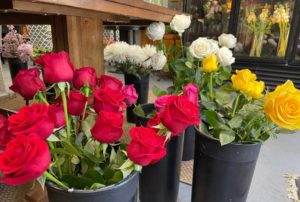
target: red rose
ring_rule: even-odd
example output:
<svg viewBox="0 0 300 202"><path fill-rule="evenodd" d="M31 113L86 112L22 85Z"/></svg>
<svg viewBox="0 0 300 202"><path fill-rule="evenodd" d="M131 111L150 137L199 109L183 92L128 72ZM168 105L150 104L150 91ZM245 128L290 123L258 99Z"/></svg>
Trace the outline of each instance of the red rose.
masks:
<svg viewBox="0 0 300 202"><path fill-rule="evenodd" d="M55 119L55 128L59 128L65 126L66 124L66 122L64 114L63 106L59 105L54 105L54 104L50 106L50 114L52 117L54 121Z"/></svg>
<svg viewBox="0 0 300 202"><path fill-rule="evenodd" d="M36 63L41 65L43 69L43 73L44 81L49 84L57 83L59 82L72 81L74 73L74 69L73 65L69 59L69 54L63 51L62 52L56 53L51 53L42 55L40 58L35 61Z"/></svg>
<svg viewBox="0 0 300 202"><path fill-rule="evenodd" d="M122 81L121 81L118 79L114 77L107 75L101 75L99 79L98 77L98 82L101 88L109 87L110 89L115 90L122 90L123 85Z"/></svg>
<svg viewBox="0 0 300 202"><path fill-rule="evenodd" d="M83 87L86 82L90 87L95 87L96 85L96 72L94 68L92 67L82 67L82 68L75 70L74 75L73 82L73 86L78 90Z"/></svg>
<svg viewBox="0 0 300 202"><path fill-rule="evenodd" d="M159 113L156 113L154 117L147 122L147 127L150 128L151 128L157 132L160 130L153 127L160 125L158 124L161 124L160 116Z"/></svg>
<svg viewBox="0 0 300 202"><path fill-rule="evenodd" d="M135 127L130 130L130 135L132 139L127 148L127 152L128 158L137 164L142 166L146 166L157 162L161 159L166 155L166 150L164 146L164 141L163 137L157 135L155 131L153 129L142 127Z"/></svg>
<svg viewBox="0 0 300 202"><path fill-rule="evenodd" d="M121 90L113 90L107 87L103 88L98 88L94 90L94 105L95 111L99 113L101 111L118 112L122 112L126 109L126 105L124 101L125 99Z"/></svg>
<svg viewBox="0 0 300 202"><path fill-rule="evenodd" d="M197 105L198 105L199 98L198 89L196 85L191 83L187 84L183 89L183 92L186 97L187 97L189 101Z"/></svg>
<svg viewBox="0 0 300 202"><path fill-rule="evenodd" d="M34 104L30 106L25 106L19 110L20 111L16 114L12 115L8 118L9 124L9 129L13 134L17 136L24 135L28 135L31 133L35 133L40 136L39 137L43 139L47 139L51 134L53 132L54 126L54 121L49 112L49 108L47 105L43 104Z"/></svg>
<svg viewBox="0 0 300 202"><path fill-rule="evenodd" d="M125 97L125 101L128 106L130 106L136 103L136 102L138 98L138 96L133 84L132 85L128 85L124 86L122 90L123 94Z"/></svg>
<svg viewBox="0 0 300 202"><path fill-rule="evenodd" d="M32 100L35 94L39 91L43 91L47 88L43 82L40 78L40 71L36 68L32 68L28 70L23 70L19 71L15 78L13 80L13 85L9 87L13 91L20 94L26 100Z"/></svg>
<svg viewBox="0 0 300 202"><path fill-rule="evenodd" d="M171 97L171 95L165 95L157 97L154 103L155 108L159 111L161 111L164 107L169 97Z"/></svg>
<svg viewBox="0 0 300 202"><path fill-rule="evenodd" d="M8 122L6 118L4 116L0 115L0 150L3 150L8 142L12 139L12 135L8 130Z"/></svg>
<svg viewBox="0 0 300 202"><path fill-rule="evenodd" d="M27 136L19 136L9 142L3 153L0 154L0 173L4 176L0 181L6 184L11 185L18 185L26 183L34 180L42 175L46 171L50 164L51 158L48 146L46 142L39 138L37 134L31 134Z"/></svg>
<svg viewBox="0 0 300 202"><path fill-rule="evenodd" d="M198 106L189 101L187 97L183 96L171 96L167 101L167 102L164 109L160 114L160 118L163 124L167 129L171 131L173 135L178 135L185 130L188 126L195 125L200 123L200 121L199 116L200 118Z"/></svg>
<svg viewBox="0 0 300 202"><path fill-rule="evenodd" d="M122 126L124 121L122 113L108 112L103 111L99 113L98 119L95 124L91 130L91 132L94 138L100 142L110 144L114 143L120 139L123 133L123 131Z"/></svg>
<svg viewBox="0 0 300 202"><path fill-rule="evenodd" d="M69 95L67 99L67 102L68 114L76 116L78 116L82 115L85 105L85 104L88 100L88 98L84 96L84 95L79 92L75 91L70 91Z"/></svg>

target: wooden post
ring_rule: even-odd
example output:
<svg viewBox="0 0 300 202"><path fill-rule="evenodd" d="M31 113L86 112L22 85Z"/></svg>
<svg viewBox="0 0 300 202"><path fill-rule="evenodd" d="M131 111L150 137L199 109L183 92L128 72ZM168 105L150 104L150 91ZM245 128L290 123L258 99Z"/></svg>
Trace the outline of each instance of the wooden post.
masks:
<svg viewBox="0 0 300 202"><path fill-rule="evenodd" d="M71 60L76 68L79 68L85 66L91 66L95 68L98 75L104 73L103 45L103 30L102 21L98 18L92 18L73 16L66 16L67 31L68 41L68 48L70 55Z"/></svg>

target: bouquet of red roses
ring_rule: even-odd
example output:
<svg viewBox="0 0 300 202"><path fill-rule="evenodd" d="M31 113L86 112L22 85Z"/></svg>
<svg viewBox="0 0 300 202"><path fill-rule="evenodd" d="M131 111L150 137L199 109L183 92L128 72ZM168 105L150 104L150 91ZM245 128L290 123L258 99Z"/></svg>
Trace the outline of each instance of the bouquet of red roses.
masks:
<svg viewBox="0 0 300 202"><path fill-rule="evenodd" d="M130 130L131 141L128 145L122 142L124 117L123 113L127 106L135 103L138 97L133 85L125 86L119 79L106 75L97 76L93 67L85 67L75 70L66 52L46 54L41 57L35 62L41 66L43 74L43 80L40 79L40 70L36 67L20 71L13 81L13 85L9 88L21 95L27 100L34 100L34 104L21 108L17 113L7 118L0 116L0 168L0 181L9 185L17 185L29 182L37 179L42 184L47 180L52 182L63 188L88 189L98 189L118 182L125 178L135 170L140 170L144 166L155 163L165 156L167 140L173 135L177 135L184 130L187 126L199 123L199 114L198 107L185 96L171 96L167 99L162 108L149 123L148 127L135 127ZM54 89L55 93L55 100L50 103L47 99L49 92Z"/></svg>

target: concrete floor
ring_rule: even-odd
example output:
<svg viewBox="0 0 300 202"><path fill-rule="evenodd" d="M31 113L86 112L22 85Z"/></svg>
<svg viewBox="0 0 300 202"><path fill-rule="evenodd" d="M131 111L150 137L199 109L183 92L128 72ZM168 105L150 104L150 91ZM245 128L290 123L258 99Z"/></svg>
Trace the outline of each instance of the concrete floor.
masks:
<svg viewBox="0 0 300 202"><path fill-rule="evenodd" d="M300 132L287 135L279 135L277 139L271 139L265 143L262 147L256 168L248 198L248 202L289 202L292 200L288 199L287 182L285 175L300 175L300 145L299 147L300 139ZM191 186L181 183L178 199L178 202L191 202ZM166 77L151 76L150 87L154 85L164 89L171 85L171 81ZM11 83L9 71L6 65L4 67L4 74L6 82L6 89ZM115 76L123 79L123 74L112 74Z"/></svg>

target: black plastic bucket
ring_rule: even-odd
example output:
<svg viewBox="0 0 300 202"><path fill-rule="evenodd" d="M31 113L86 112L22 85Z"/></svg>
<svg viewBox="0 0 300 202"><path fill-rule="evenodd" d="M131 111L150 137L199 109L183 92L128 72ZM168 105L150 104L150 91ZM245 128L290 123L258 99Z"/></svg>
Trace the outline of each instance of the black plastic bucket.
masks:
<svg viewBox="0 0 300 202"><path fill-rule="evenodd" d="M139 192L140 198L140 202L176 202L177 200L179 188L180 178L180 169L183 149L183 145L184 137L182 133L179 137L173 137L167 146L167 153L165 157L157 163L143 168L142 172L140 176ZM137 126L146 126L149 119L142 117L137 116L136 123ZM155 109L153 104L145 104L141 106L146 114L151 113Z"/></svg>
<svg viewBox="0 0 300 202"><path fill-rule="evenodd" d="M185 131L184 135L184 139L183 154L182 160L185 161L193 160L194 159L195 147L195 136L196 132L194 126L189 126Z"/></svg>
<svg viewBox="0 0 300 202"><path fill-rule="evenodd" d="M262 144L230 144L223 146L220 145L219 140L209 137L203 134L196 128L196 144L194 164L192 195L192 202L246 202L256 164L260 150Z"/></svg>
<svg viewBox="0 0 300 202"><path fill-rule="evenodd" d="M28 65L27 63L23 63L19 58L8 58L7 61L8 59L9 68L12 80L13 79L14 79L17 74L20 70L24 70L28 69Z"/></svg>
<svg viewBox="0 0 300 202"><path fill-rule="evenodd" d="M144 75L140 77L140 78L130 74L126 74L125 72L124 77L125 83L126 85L130 85L133 84L136 91L138 95L138 99L136 104L146 104L148 101L149 83L149 78L150 78L149 74ZM131 107L127 107L126 116L127 114L127 121L131 123L135 123L135 116L133 112L134 106L129 106Z"/></svg>
<svg viewBox="0 0 300 202"><path fill-rule="evenodd" d="M135 172L130 175L124 180L117 184L100 189L96 190L74 190L70 191L63 189L52 183L48 182L46 183L48 194L49 202L107 202L137 202L137 196L139 177L139 172Z"/></svg>

